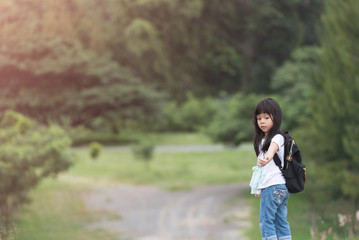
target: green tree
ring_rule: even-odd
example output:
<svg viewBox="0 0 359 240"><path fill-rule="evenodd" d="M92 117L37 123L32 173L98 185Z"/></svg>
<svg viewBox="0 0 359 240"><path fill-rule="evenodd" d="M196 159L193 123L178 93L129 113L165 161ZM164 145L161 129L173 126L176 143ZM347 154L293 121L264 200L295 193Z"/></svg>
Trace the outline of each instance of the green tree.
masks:
<svg viewBox="0 0 359 240"><path fill-rule="evenodd" d="M239 0L219 1L189 0L157 1L133 1L125 5L127 12L132 13L132 18L121 17L126 33L121 41L117 38L117 42L130 44L126 49L119 45L114 46L114 51L120 53L128 52L128 54L117 54L116 59L132 69L142 78L157 84L161 89L168 91L173 98L183 101L185 97L182 93L190 90L197 96L213 95L217 96L220 91L226 91L232 94L238 91L268 92L271 76L275 69L283 63L290 55L293 50L304 42L311 45L316 38L312 31L315 24L315 17L321 9L320 0L300 1L275 0L265 1L251 1ZM311 18L312 22L307 22L307 18Z"/></svg>
<svg viewBox="0 0 359 240"><path fill-rule="evenodd" d="M163 116L158 123L158 130L177 131L188 131L197 132L202 130L208 126L212 120L214 115L217 110L217 101L214 99L209 97L203 98L198 98L194 97L192 93L188 92L186 93L187 100L182 103L176 103L174 100L165 105L163 112Z"/></svg>
<svg viewBox="0 0 359 240"><path fill-rule="evenodd" d="M91 1L88 7L83 1L77 0L60 2L56 1L39 1L35 4L30 4L31 1L22 0L18 1L9 1L0 3L0 7L8 10L1 20L4 27L0 34L1 41L0 46L1 55L0 60L0 103L0 110L13 109L23 113L44 123L55 121L64 125L85 125L99 117L113 121L118 118L127 119L149 119L159 111L158 104L161 100L162 95L153 88L150 84L146 84L127 67L121 65L113 59L110 50L104 48L108 42L108 32L99 32L100 37L92 38L92 33L95 29L99 29L106 24L102 17L92 19L87 15L94 6L95 1ZM80 20L83 14L86 21ZM99 25L96 20L103 20Z"/></svg>
<svg viewBox="0 0 359 240"><path fill-rule="evenodd" d="M312 119L309 121L311 128L307 138L316 166L315 179L318 185L314 195L327 199L331 196L337 198L344 195L354 199L358 204L359 196L359 191L356 187L359 183L359 157L357 153L359 146L359 129L358 125L359 119L359 59L359 48L357 42L359 31L359 2L355 0L336 1L328 0L325 3L325 11L322 17L323 29L321 33L321 50L319 70L314 83L314 93L311 102Z"/></svg>
<svg viewBox="0 0 359 240"><path fill-rule="evenodd" d="M271 83L271 88L280 98L280 102L283 112L283 120L282 129L291 131L302 124L305 118L307 118L310 114L308 103L308 99L314 94L311 88L311 82L313 81L315 69L317 66L317 58L320 51L319 47L312 46L308 47L302 47L293 52L291 58L275 71Z"/></svg>
<svg viewBox="0 0 359 240"><path fill-rule="evenodd" d="M270 92L270 83L272 74L283 62L289 58L292 51L303 44L313 44L316 40L316 35L312 33L316 18L321 9L321 0L311 0L305 1L289 0L230 0L226 1L218 0L209 1L201 0L103 0L32 1L28 0L0 1L0 9L3 13L0 17L0 73L2 77L0 81L0 109L15 109L43 122L54 120L75 125L85 124L100 116L112 122L116 120L138 119L147 120L159 111L158 105L162 98L160 93L166 93L177 102L183 102L186 97L184 93L191 90L196 98L211 95L217 97L222 90L232 94L241 91Z"/></svg>
<svg viewBox="0 0 359 240"><path fill-rule="evenodd" d="M28 192L36 186L43 178L52 177L65 170L70 166L70 156L67 150L71 144L71 140L67 136L65 132L59 127L55 125L51 125L47 127L42 126L18 113L11 111L7 111L2 119L0 123L0 205L1 214L0 219L0 229L4 230L11 227L13 214L21 205L29 200ZM0 236L1 239L6 239L7 231L1 231L0 234L5 234L5 236Z"/></svg>
<svg viewBox="0 0 359 240"><path fill-rule="evenodd" d="M94 160L98 159L102 151L103 146L100 143L96 142L91 142L89 146L89 153L90 157Z"/></svg>
<svg viewBox="0 0 359 240"><path fill-rule="evenodd" d="M133 146L132 149L133 154L135 158L136 159L144 162L147 169L148 169L150 165L150 161L153 159L153 155L155 148L155 146L153 142L149 139L142 139L140 140L139 140L138 144Z"/></svg>
<svg viewBox="0 0 359 240"><path fill-rule="evenodd" d="M205 132L215 141L224 143L232 145L238 145L246 141L251 141L253 137L253 125L252 121L255 108L258 102L264 98L263 96L254 94L247 94L249 95L239 93L232 96L224 97L221 100L218 113L215 115L213 120L206 130Z"/></svg>

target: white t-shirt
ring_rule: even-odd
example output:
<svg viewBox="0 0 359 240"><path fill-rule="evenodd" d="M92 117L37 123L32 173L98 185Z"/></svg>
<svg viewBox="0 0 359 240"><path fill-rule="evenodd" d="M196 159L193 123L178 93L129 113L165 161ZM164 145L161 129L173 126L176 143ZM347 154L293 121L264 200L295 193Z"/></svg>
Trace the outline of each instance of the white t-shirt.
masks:
<svg viewBox="0 0 359 240"><path fill-rule="evenodd" d="M259 184L258 189L262 189L271 186L279 184L285 184L286 182L279 168L275 163L273 159L268 163L268 164L263 167L263 171L265 175L263 181ZM281 161L281 165L283 166L284 162L284 138L281 134L277 134L272 138L271 142L278 144L279 148L278 152L277 152ZM259 147L260 153L258 157L263 158L265 158L267 153L265 153L261 152L261 149L264 143L265 139L262 139L262 141Z"/></svg>

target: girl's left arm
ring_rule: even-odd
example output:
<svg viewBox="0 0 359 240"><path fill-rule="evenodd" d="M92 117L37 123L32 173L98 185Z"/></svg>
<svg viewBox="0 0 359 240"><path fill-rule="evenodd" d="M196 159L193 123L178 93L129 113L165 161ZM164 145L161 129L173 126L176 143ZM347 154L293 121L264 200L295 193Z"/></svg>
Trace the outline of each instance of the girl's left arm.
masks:
<svg viewBox="0 0 359 240"><path fill-rule="evenodd" d="M258 165L262 167L269 163L273 158L275 153L279 150L279 147L277 143L273 142L271 142L270 146L267 152L267 154L265 158L265 159L258 158Z"/></svg>

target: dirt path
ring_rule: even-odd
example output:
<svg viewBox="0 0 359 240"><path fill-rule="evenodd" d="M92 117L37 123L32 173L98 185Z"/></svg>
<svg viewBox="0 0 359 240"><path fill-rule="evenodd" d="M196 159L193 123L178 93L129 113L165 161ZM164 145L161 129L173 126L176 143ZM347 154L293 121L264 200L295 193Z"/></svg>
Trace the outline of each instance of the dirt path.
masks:
<svg viewBox="0 0 359 240"><path fill-rule="evenodd" d="M243 235L243 228L249 227L249 208L245 198L241 197L242 191L248 191L248 184L232 184L228 185L220 185L200 187L192 190L171 192L152 186L117 185L112 187L95 188L84 196L85 203L89 209L98 210L107 212L111 216L93 223L90 227L96 229L104 229L115 233L124 238L140 240L247 240Z"/></svg>

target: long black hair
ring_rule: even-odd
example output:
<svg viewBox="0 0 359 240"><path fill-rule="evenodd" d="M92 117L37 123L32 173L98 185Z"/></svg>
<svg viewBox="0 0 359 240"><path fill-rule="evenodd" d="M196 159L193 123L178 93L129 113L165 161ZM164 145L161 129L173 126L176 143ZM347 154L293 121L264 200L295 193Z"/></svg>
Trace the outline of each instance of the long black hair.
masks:
<svg viewBox="0 0 359 240"><path fill-rule="evenodd" d="M260 151L259 146L262 140L265 136L265 134L259 127L257 123L257 115L262 114L262 113L270 115L271 118L273 122L273 126L269 131L263 145L261 150L265 152L267 151L270 145L272 138L277 134L283 134L280 128L282 120L282 111L280 106L274 99L270 98L266 98L258 103L256 108L254 112L254 115L253 120L255 132L254 141L254 148L257 156L259 155Z"/></svg>

